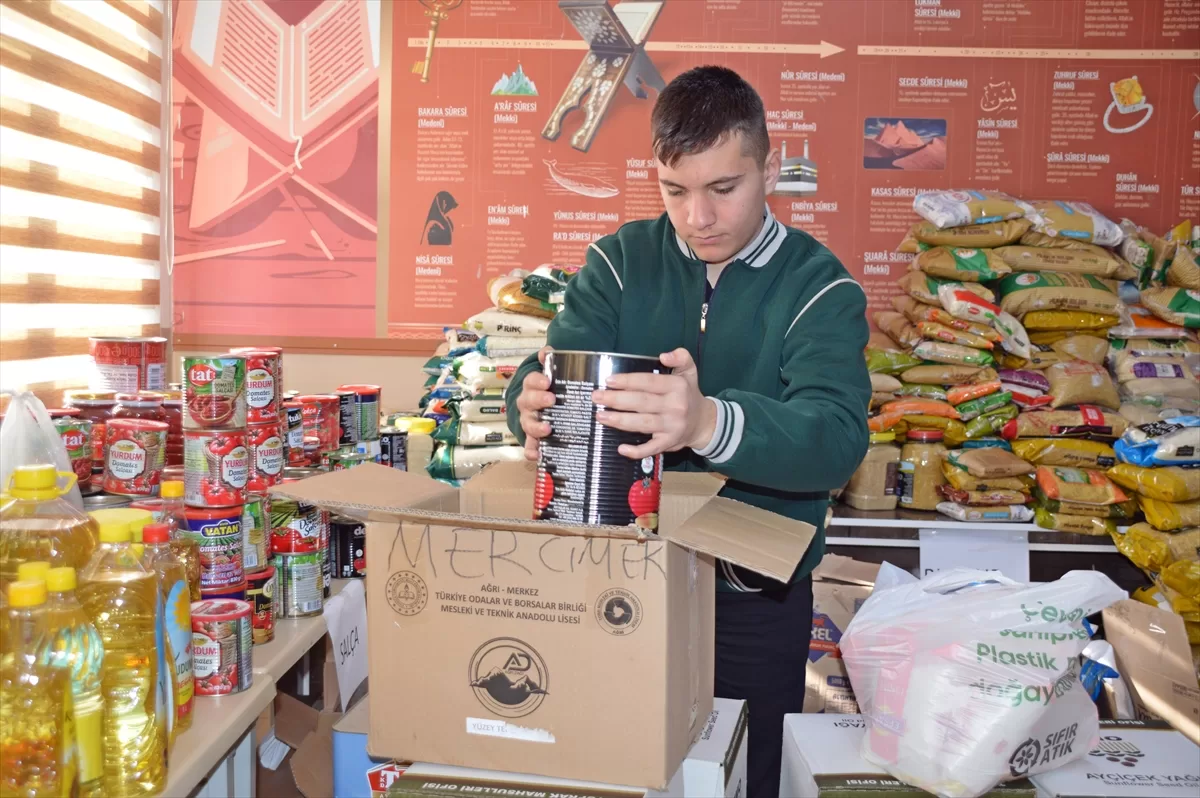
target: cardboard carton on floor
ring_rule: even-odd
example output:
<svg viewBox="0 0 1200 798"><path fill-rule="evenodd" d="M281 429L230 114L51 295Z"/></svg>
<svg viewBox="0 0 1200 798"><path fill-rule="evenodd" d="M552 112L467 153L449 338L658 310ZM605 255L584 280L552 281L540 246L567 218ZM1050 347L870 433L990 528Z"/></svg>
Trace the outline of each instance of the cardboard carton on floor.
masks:
<svg viewBox="0 0 1200 798"><path fill-rule="evenodd" d="M1119 798L1141 796L1148 798L1193 798L1200 795L1200 748L1164 722L1145 723L1138 721L1101 721L1099 744L1085 757L1053 771L1032 777L1039 790L1038 798Z"/></svg>
<svg viewBox="0 0 1200 798"><path fill-rule="evenodd" d="M859 753L866 726L866 720L860 715L813 714L796 714L785 716L780 795L807 798L897 798L911 796L928 796L927 791L901 783L881 768L864 760ZM1000 785L986 794L986 798L1035 798L1035 788L1028 780L1023 780Z"/></svg>
<svg viewBox="0 0 1200 798"><path fill-rule="evenodd" d="M507 794L505 790L518 790L525 796L575 794L583 796L619 796L627 798L739 798L745 794L747 715L745 702L715 698L714 707L700 736L663 792L610 785L419 763L411 765L372 759L366 751L370 711L368 702L361 702L333 726L333 798L386 798L390 787L393 793L417 795L462 794L465 784L478 794Z"/></svg>
<svg viewBox="0 0 1200 798"><path fill-rule="evenodd" d="M814 535L811 526L717 496L723 480L706 472L664 474L658 536L623 527L586 527L531 520L535 471L530 463L495 465L457 490L421 476L370 464L272 488L273 492L365 519L372 575L367 584L371 716L368 747L373 756L660 789L666 786L710 715L713 691L714 560L718 556L782 581L790 577Z"/></svg>
<svg viewBox="0 0 1200 798"><path fill-rule="evenodd" d="M806 689L803 711L807 713L829 712L843 714L856 714L859 710L838 644L844 631L872 590L879 568L879 564L863 562L835 554L826 554L813 573L813 616L809 660L806 670Z"/></svg>

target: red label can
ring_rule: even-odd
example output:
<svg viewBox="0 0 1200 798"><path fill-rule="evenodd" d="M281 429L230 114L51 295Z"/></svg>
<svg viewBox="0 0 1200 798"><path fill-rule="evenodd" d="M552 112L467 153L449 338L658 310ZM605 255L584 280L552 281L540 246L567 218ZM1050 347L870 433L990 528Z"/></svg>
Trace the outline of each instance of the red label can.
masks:
<svg viewBox="0 0 1200 798"><path fill-rule="evenodd" d="M250 455L250 472L246 490L257 493L265 492L269 487L280 483L286 458L284 441L282 435L282 427L280 423L252 424L247 429L247 445Z"/></svg>
<svg viewBox="0 0 1200 798"><path fill-rule="evenodd" d="M242 355L227 355L216 357L183 357L184 410L182 424L184 429L218 429L243 427L246 422L245 376L246 360Z"/></svg>
<svg viewBox="0 0 1200 798"><path fill-rule="evenodd" d="M188 526L186 536L197 544L201 568L200 585L202 594L225 593L245 589L244 556L244 541L242 529L243 507L217 508L189 507L184 511Z"/></svg>
<svg viewBox="0 0 1200 798"><path fill-rule="evenodd" d="M252 683L252 608L248 602L228 599L194 601L191 606L193 642L193 663L196 694L202 696L217 696L237 693L249 688Z"/></svg>
<svg viewBox="0 0 1200 798"><path fill-rule="evenodd" d="M252 625L253 643L257 646L274 640L275 595L276 589L276 572L274 567L270 566L264 570L254 574L248 574L246 596L253 608Z"/></svg>
<svg viewBox="0 0 1200 798"><path fill-rule="evenodd" d="M195 507L225 507L240 506L245 503L247 483L250 475L251 459L245 430L185 430L184 435L184 463L185 503Z"/></svg>
<svg viewBox="0 0 1200 798"><path fill-rule="evenodd" d="M167 339L159 337L133 338L89 338L89 353L94 361L89 383L92 391L136 392L142 390L161 390L165 385L165 372Z"/></svg>
<svg viewBox="0 0 1200 798"><path fill-rule="evenodd" d="M280 393L282 385L280 380L279 367L281 356L273 352L265 350L252 350L238 353L246 358L246 389L247 421L250 425L278 421L280 410Z"/></svg>
<svg viewBox="0 0 1200 798"><path fill-rule="evenodd" d="M92 476L92 423L79 417L80 411L73 411L50 411L53 422L63 442L77 478L77 483L81 489L89 489Z"/></svg>
<svg viewBox="0 0 1200 798"><path fill-rule="evenodd" d="M333 451L339 447L340 425L339 421L340 403L339 397L334 395L309 395L296 398L302 405L302 421L305 435L313 435L318 439L321 451Z"/></svg>
<svg viewBox="0 0 1200 798"><path fill-rule="evenodd" d="M139 419L111 419L106 424L105 467L103 486L104 492L130 496L146 496L157 495L165 459L166 440L168 425L162 422Z"/></svg>
<svg viewBox="0 0 1200 798"><path fill-rule="evenodd" d="M272 494L270 513L271 549L273 553L308 553L317 552L322 541L321 532L321 512L319 508Z"/></svg>
<svg viewBox="0 0 1200 798"><path fill-rule="evenodd" d="M288 464L295 466L305 465L308 461L304 449L303 405L296 401L288 401L282 403Z"/></svg>

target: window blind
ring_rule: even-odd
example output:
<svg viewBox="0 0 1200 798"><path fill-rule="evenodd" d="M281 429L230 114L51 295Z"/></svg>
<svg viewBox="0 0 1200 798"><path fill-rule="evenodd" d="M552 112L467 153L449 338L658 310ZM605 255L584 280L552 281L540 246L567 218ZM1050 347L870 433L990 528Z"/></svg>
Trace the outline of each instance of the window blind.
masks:
<svg viewBox="0 0 1200 798"><path fill-rule="evenodd" d="M163 42L167 9L161 0L0 0L0 387L33 389L49 407L60 406L62 390L86 386L89 372L88 337L157 335L161 332L160 285L169 252L169 236L165 234L164 129L169 130L169 82L165 80Z"/></svg>

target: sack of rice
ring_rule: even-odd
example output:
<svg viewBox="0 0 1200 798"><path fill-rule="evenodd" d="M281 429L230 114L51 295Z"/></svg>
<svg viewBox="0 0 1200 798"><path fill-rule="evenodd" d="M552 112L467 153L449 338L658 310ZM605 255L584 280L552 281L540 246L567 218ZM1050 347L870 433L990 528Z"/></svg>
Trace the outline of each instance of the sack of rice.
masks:
<svg viewBox="0 0 1200 798"><path fill-rule="evenodd" d="M919 193L914 199L913 210L940 229L1022 218L1025 214L1025 207L1019 200L1003 192L970 190L936 190Z"/></svg>
<svg viewBox="0 0 1200 798"><path fill-rule="evenodd" d="M1029 202L1025 214L1033 221L1034 229L1049 236L1067 238L1105 246L1114 247L1120 244L1124 236L1122 228L1087 203L1052 200Z"/></svg>

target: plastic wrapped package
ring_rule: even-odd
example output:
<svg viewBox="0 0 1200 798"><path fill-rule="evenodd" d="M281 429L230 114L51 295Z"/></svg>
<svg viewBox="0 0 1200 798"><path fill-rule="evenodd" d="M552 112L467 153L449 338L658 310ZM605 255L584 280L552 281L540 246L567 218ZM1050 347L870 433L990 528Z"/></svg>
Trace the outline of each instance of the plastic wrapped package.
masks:
<svg viewBox="0 0 1200 798"><path fill-rule="evenodd" d="M1052 500L1094 505L1109 505L1127 501L1129 497L1101 471L1068 467L1037 466L1036 477L1038 485L1048 498Z"/></svg>
<svg viewBox="0 0 1200 798"><path fill-rule="evenodd" d="M995 360L991 353L983 350L961 345L936 341L923 340L912 349L914 355L930 362L983 367L994 366Z"/></svg>
<svg viewBox="0 0 1200 798"><path fill-rule="evenodd" d="M995 380L987 382L969 385L956 386L946 391L946 400L951 404L956 406L966 402L982 398L1000 392L1001 384L999 380Z"/></svg>
<svg viewBox="0 0 1200 798"><path fill-rule="evenodd" d="M464 421L492 421L504 419L506 414L506 402L502 394L494 395L473 396L468 394L462 394L446 400L446 405L451 414Z"/></svg>
<svg viewBox="0 0 1200 798"><path fill-rule="evenodd" d="M966 283L936 279L920 272L909 272L900 278L897 283L901 290L917 301L931 305L940 305L939 290L944 286L951 286L953 290L959 290L974 294L988 302L994 302L995 296L989 289L978 283Z"/></svg>
<svg viewBox="0 0 1200 798"><path fill-rule="evenodd" d="M476 345L475 350L488 357L502 357L515 356L526 357L537 352L546 345L546 336L510 336L488 335L481 338Z"/></svg>
<svg viewBox="0 0 1200 798"><path fill-rule="evenodd" d="M902 388L902 383L894 377L889 375L876 373L870 375L872 390L874 392L879 392L894 393Z"/></svg>
<svg viewBox="0 0 1200 798"><path fill-rule="evenodd" d="M950 502L942 502L937 505L938 512L960 522L1026 523L1032 520L1034 515L1032 510L1022 505L1011 505L1007 507L973 507Z"/></svg>
<svg viewBox="0 0 1200 798"><path fill-rule="evenodd" d="M913 384L927 384L947 386L952 385L971 384L996 380L996 372L990 368L945 364L939 365L921 365L910 368L901 373L900 377L903 382Z"/></svg>
<svg viewBox="0 0 1200 798"><path fill-rule="evenodd" d="M1047 271L1067 273L1087 274L1114 279L1132 279L1138 272L1122 259L1104 248L1079 242L1081 246L1088 246L1088 250L1038 247L1014 245L997 248L994 252L1011 270L1022 272L1034 272Z"/></svg>
<svg viewBox="0 0 1200 798"><path fill-rule="evenodd" d="M1146 378L1131 380L1120 385L1120 393L1123 398L1134 401L1145 399L1158 400L1175 399L1184 400L1183 408L1200 406L1200 383L1190 379L1164 378Z"/></svg>
<svg viewBox="0 0 1200 798"><path fill-rule="evenodd" d="M942 463L943 472L950 486L959 490L972 491L1009 490L1029 495L1034 482L1031 476L981 477L976 477L954 465L948 460Z"/></svg>
<svg viewBox="0 0 1200 798"><path fill-rule="evenodd" d="M1120 244L1125 234L1119 225L1106 217L1088 203L1056 200L1043 200L1026 204L1026 217L1033 222L1034 230L1045 235L1057 238L1064 238L1113 248Z"/></svg>
<svg viewBox="0 0 1200 798"><path fill-rule="evenodd" d="M1118 530L1111 536L1116 548L1138 567L1147 572L1158 572L1175 560L1165 534L1145 523L1133 525L1123 532Z"/></svg>
<svg viewBox="0 0 1200 798"><path fill-rule="evenodd" d="M964 422L1008 405L1012 399L1012 394L1008 392L1001 392L964 402L956 406L961 418Z"/></svg>
<svg viewBox="0 0 1200 798"><path fill-rule="evenodd" d="M914 325L910 323L904 315L893 311L881 311L874 313L872 319L874 324L902 349L911 349L923 340Z"/></svg>
<svg viewBox="0 0 1200 798"><path fill-rule="evenodd" d="M436 429L432 436L434 440L443 443L464 446L518 445L517 437L509 430L506 422L502 420L482 421L468 421L457 418L451 418Z"/></svg>
<svg viewBox="0 0 1200 798"><path fill-rule="evenodd" d="M1178 560L1160 571L1159 578L1163 585L1177 592L1195 605L1200 605L1200 563L1192 560ZM1200 606L1195 606L1189 610L1194 613L1200 610Z"/></svg>
<svg viewBox="0 0 1200 798"><path fill-rule="evenodd" d="M1031 344L1042 352L1051 351L1065 358L1077 359L1096 364L1105 364L1109 349L1108 340L1100 334L1093 335L1062 331L1043 331L1029 334Z"/></svg>
<svg viewBox="0 0 1200 798"><path fill-rule="evenodd" d="M1030 272L1010 275L1001 281L999 288L1001 309L1019 318L1030 312L1053 310L1071 310L1111 316L1116 316L1121 306L1114 283L1091 275L1048 272Z"/></svg>
<svg viewBox="0 0 1200 798"><path fill-rule="evenodd" d="M1121 437L1129 427L1128 422L1118 414L1104 412L1096 407L1085 407L1075 410L1059 410L1043 411L1021 414L1000 431L1005 439L1062 437L1067 438L1080 438L1105 441Z"/></svg>
<svg viewBox="0 0 1200 798"><path fill-rule="evenodd" d="M1124 463L1120 463L1111 466L1106 473L1113 482L1144 497L1164 502L1190 502L1200 500L1200 469L1176 467L1160 467L1150 468Z"/></svg>
<svg viewBox="0 0 1200 798"><path fill-rule="evenodd" d="M905 295L894 295L890 301L894 310L902 314L914 324L919 325L923 322L935 323L956 330L966 332L992 342L1000 341L1001 335L988 324L980 324L957 318L939 306L925 304Z"/></svg>
<svg viewBox="0 0 1200 798"><path fill-rule="evenodd" d="M949 501L957 504L969 506L1004 506L1019 505L1028 501L1029 497L1021 492L1004 489L993 489L985 491L969 491L958 489L948 485L944 485L939 488L942 495Z"/></svg>
<svg viewBox="0 0 1200 798"><path fill-rule="evenodd" d="M473 353L456 360L454 364L454 375L466 391L474 395L485 389L506 387L525 358L519 357L490 358L478 353Z"/></svg>
<svg viewBox="0 0 1200 798"><path fill-rule="evenodd" d="M935 400L944 402L948 400L948 391L940 385L924 384L906 384L901 384L901 388L895 392L896 396L905 397L910 397Z"/></svg>
<svg viewBox="0 0 1200 798"><path fill-rule="evenodd" d="M1200 501L1180 502L1176 503L1162 501L1139 495L1138 501L1142 511L1151 526L1161 531L1170 532L1200 525Z"/></svg>
<svg viewBox="0 0 1200 798"><path fill-rule="evenodd" d="M1012 441L1013 453L1035 466L1062 466L1093 469L1103 469L1112 466L1116 463L1115 453L1112 447L1102 442L1065 438L1026 438Z"/></svg>
<svg viewBox="0 0 1200 798"><path fill-rule="evenodd" d="M909 430L941 430L944 436L944 441L947 446L962 446L967 439L965 424L960 421L940 416L908 415L899 420L892 428L899 442L906 442Z"/></svg>
<svg viewBox="0 0 1200 798"><path fill-rule="evenodd" d="M1160 319L1170 324L1192 329L1200 328L1200 291L1174 287L1161 287L1142 290L1141 297L1143 306Z"/></svg>
<svg viewBox="0 0 1200 798"><path fill-rule="evenodd" d="M463 325L462 329L484 335L525 336L546 336L550 319L538 318L524 314L495 309L489 309L473 315Z"/></svg>
<svg viewBox="0 0 1200 798"><path fill-rule="evenodd" d="M864 358L867 366L868 372L894 375L921 365L921 360L905 352L884 350L876 348L869 348L864 351Z"/></svg>
<svg viewBox="0 0 1200 798"><path fill-rule="evenodd" d="M1022 323L1028 332L1061 331L1105 331L1115 327L1120 321L1119 315L1112 315L1073 310L1038 310L1027 312L1022 319Z"/></svg>
<svg viewBox="0 0 1200 798"><path fill-rule="evenodd" d="M1090 536L1110 536L1117 531L1117 526L1111 519L1089 515L1070 515L1062 513L1054 513L1039 506L1035 511L1035 522L1039 527L1050 530Z"/></svg>
<svg viewBox="0 0 1200 798"><path fill-rule="evenodd" d="M1025 476L1034 473L1034 467L1014 453L998 448L985 448L983 449L959 450L949 452L946 459L948 465L981 479L988 478L1013 477Z"/></svg>
<svg viewBox="0 0 1200 798"><path fill-rule="evenodd" d="M868 726L861 755L899 779L946 798L980 797L1000 782L1044 772L1085 756L1099 738L1096 708L1079 682L1079 655L1090 638L1084 618L1125 597L1125 593L1099 572L1077 571L1043 585L1023 585L991 572L955 568L918 580L888 563L881 568L874 590L839 641L843 658ZM1037 742L1052 738L1068 729L1072 738L1046 747ZM955 720L954 735L946 734L946 718Z"/></svg>
<svg viewBox="0 0 1200 798"><path fill-rule="evenodd" d="M915 327L921 338L982 350L990 350L994 349L994 343L987 338L962 330L955 329L935 322L920 322Z"/></svg>
<svg viewBox="0 0 1200 798"><path fill-rule="evenodd" d="M1053 399L1050 407L1057 409L1065 406L1094 405L1115 411L1119 409L1121 403L1118 393L1106 368L1086 361L1074 360L1052 366L1046 370L1046 376L1050 386L1049 394Z"/></svg>
<svg viewBox="0 0 1200 798"><path fill-rule="evenodd" d="M525 460L524 447L511 445L507 446L493 446L471 447L448 445L443 445L438 447L426 470L431 478L454 481L468 479L476 475L486 466L496 462L521 462Z"/></svg>
<svg viewBox="0 0 1200 798"><path fill-rule="evenodd" d="M1165 274L1165 283L1169 286L1200 292L1200 264L1195 254L1187 246L1178 246Z"/></svg>
<svg viewBox="0 0 1200 798"><path fill-rule="evenodd" d="M1028 335L1025 329L1017 319L994 304L994 298L974 295L972 291L965 291L960 289L971 284L954 284L948 283L938 288L938 298L944 309L957 318L976 323L988 323L1000 334L1001 346L1008 352L1019 357L1029 359L1032 355Z"/></svg>
<svg viewBox="0 0 1200 798"><path fill-rule="evenodd" d="M998 279L1012 272L1012 268L1001 258L988 249L972 248L934 247L918 254L911 265L912 269L940 279L968 282L986 282Z"/></svg>
<svg viewBox="0 0 1200 798"><path fill-rule="evenodd" d="M1051 513L1073 516L1093 516L1099 518L1106 518L1123 523L1127 523L1135 518L1138 512L1138 504L1136 499L1129 499L1121 503L1106 505L1095 505L1049 499L1040 488L1035 487L1032 492L1036 507L1044 509Z"/></svg>
<svg viewBox="0 0 1200 798"><path fill-rule="evenodd" d="M989 436L1001 432L1007 424L1018 416L1019 410L1015 405L1009 404L984 413L966 423L966 438L971 439Z"/></svg>
<svg viewBox="0 0 1200 798"><path fill-rule="evenodd" d="M1021 410L1032 410L1047 407L1051 404L1053 398L1036 390L1001 382L1001 389L1011 394L1013 403Z"/></svg>
<svg viewBox="0 0 1200 798"><path fill-rule="evenodd" d="M1031 229L1032 223L1023 218L941 229L928 220L914 224L909 233L917 242L930 246L973 247L997 247L1012 243L1018 240Z"/></svg>
<svg viewBox="0 0 1200 798"><path fill-rule="evenodd" d="M950 190L923 191L914 198L913 209L916 213L939 229L958 227L1024 218L1028 206L1006 193L996 191L964 190Z"/></svg>
<svg viewBox="0 0 1200 798"><path fill-rule="evenodd" d="M1128 429L1114 446L1118 458L1123 462L1141 466L1200 466L1200 416L1181 416L1173 419L1135 426Z"/></svg>

